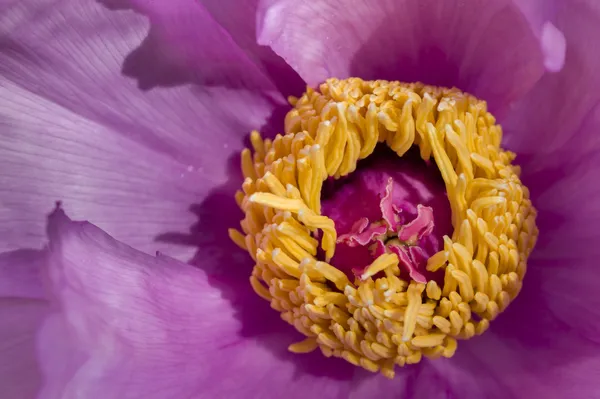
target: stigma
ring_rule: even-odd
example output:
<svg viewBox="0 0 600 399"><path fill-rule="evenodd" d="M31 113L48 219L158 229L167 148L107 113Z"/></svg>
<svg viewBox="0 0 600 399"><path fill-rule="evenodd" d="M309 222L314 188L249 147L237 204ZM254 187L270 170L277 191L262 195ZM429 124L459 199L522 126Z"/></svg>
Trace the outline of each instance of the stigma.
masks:
<svg viewBox="0 0 600 399"><path fill-rule="evenodd" d="M501 148L502 131L484 102L457 89L384 81L365 81L353 78L345 80L330 79L315 90L309 88L301 98L289 98L292 106L285 119L284 134L264 140L257 131L250 134L252 149L245 149L240 156L245 180L235 199L245 215L240 230L230 229L230 238L249 253L255 263L249 281L255 292L306 338L288 348L299 354L319 350L326 356L340 357L355 365L393 379L396 368L420 362L422 358L452 357L460 341L482 334L520 292L528 259L537 239L536 212L531 203L528 190L519 179L519 167L512 164L516 155ZM403 167L393 162L380 162L378 168L389 169L388 177L375 186L373 200L360 206L356 212L345 212L334 197L356 199L364 192L352 177L369 172L383 148L403 161L415 153L424 168L433 167L438 175L441 189L406 202L406 196L397 195L398 185L392 172ZM362 250L365 256L341 256L352 248ZM437 197L436 207L425 202ZM408 179L408 186L424 183Z"/></svg>

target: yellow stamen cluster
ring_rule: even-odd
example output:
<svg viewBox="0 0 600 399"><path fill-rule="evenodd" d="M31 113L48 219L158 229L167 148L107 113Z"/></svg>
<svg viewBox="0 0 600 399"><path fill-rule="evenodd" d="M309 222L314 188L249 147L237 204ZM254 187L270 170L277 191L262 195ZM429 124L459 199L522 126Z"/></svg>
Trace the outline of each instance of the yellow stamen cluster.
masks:
<svg viewBox="0 0 600 399"><path fill-rule="evenodd" d="M242 151L243 189L236 194L236 200L246 216L241 223L242 232L231 228L230 238L248 252L256 263L249 281L257 294L269 301L282 318L307 337L289 348L292 352L303 353L319 348L325 356L341 357L353 364L392 378L395 366L420 362L422 357L452 357L457 347L457 339L468 339L487 330L490 323L519 293L526 270L526 261L537 239L536 213L519 178L519 168L510 164L516 155L500 148L502 132L484 102L458 90L386 81L369 81L354 78L346 80L330 79L317 90L310 89L299 99L291 98L292 109L285 119L285 135L263 140L256 131L251 134L252 150ZM334 222L321 214L320 195L323 181L331 176L339 178L355 171L358 161L372 154L377 143L385 143L401 157L415 144L424 160L434 159L443 177L452 211L453 235L444 237L444 248L429 259L427 265L428 271L445 270L443 286L432 280L426 284L401 280L397 255L383 254L362 273L365 279L350 281L345 274L328 263L335 251L337 235ZM317 259L318 245L326 259Z"/></svg>

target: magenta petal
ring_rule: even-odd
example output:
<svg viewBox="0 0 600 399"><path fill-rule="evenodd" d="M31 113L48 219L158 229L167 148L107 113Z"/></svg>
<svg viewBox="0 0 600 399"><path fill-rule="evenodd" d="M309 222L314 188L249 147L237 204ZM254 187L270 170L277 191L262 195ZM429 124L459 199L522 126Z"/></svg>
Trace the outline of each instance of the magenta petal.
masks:
<svg viewBox="0 0 600 399"><path fill-rule="evenodd" d="M381 79L424 82L432 84L458 87L486 99L494 110L501 109L527 92L544 72L545 52L555 50L541 34L541 25L528 22L540 18L546 7L545 3L528 7L526 16L521 9L522 5L511 0L492 0L466 3L462 0L415 0L358 2L353 0L301 2L290 0L264 0L260 10L258 38L261 44L269 45L280 55L311 85L315 85L327 78L357 76L367 79Z"/></svg>
<svg viewBox="0 0 600 399"><path fill-rule="evenodd" d="M122 240L149 253L159 250L187 260L197 249L162 240L167 232L187 233L198 217L188 210L191 205L202 203L210 193L229 182L231 176L229 166L243 145L243 139L251 129L263 126L284 99L266 76L235 44L224 30L193 2L170 2L169 13L149 19L130 10L111 10L98 1L70 0L50 1L27 0L0 5L0 103L2 126L0 145L0 167L3 177L0 193L3 210L0 226L0 251L26 247L39 248L44 239L44 216L57 200L62 200L75 217L92 220ZM134 79L127 77L132 65L157 74L152 90L142 90ZM172 40L189 50L190 40L199 37L213 45L181 59L169 52L183 51ZM179 63L175 69L161 68L155 58ZM202 86L192 85L191 75L211 80ZM189 76L185 82L165 83L159 77L171 78ZM188 239L187 245L201 241L201 236ZM239 78L251 83L239 88ZM196 34L184 37L192 27Z"/></svg>
<svg viewBox="0 0 600 399"><path fill-rule="evenodd" d="M152 257L116 241L88 222L72 222L58 209L50 218L49 232L50 240L50 286L55 296L56 311L45 323L39 338L41 363L46 383L41 395L45 398L79 397L90 398L161 398L260 397L267 394L276 397L313 397L321 393L339 397L346 396L347 385L326 376L301 373L297 367L304 361L292 362L284 350L294 337L279 319L276 329L266 329L272 314L267 305L260 306L255 294L244 285L229 285L225 295L209 281L201 270L164 256ZM238 299L254 305L250 326L241 323L240 307L232 305L229 296L247 292ZM263 328L263 337L245 335L248 328Z"/></svg>
<svg viewBox="0 0 600 399"><path fill-rule="evenodd" d="M595 1L576 1L571 4L565 5L557 11L554 23L563 34L568 48L564 68L558 73L545 75L527 97L515 104L507 118L501 121L504 128L506 145L524 156L535 153L540 156L548 156L561 150L568 151L561 158L570 154L575 157L585 151L591 151L600 147L594 138L592 126L598 122L598 102L600 98L600 77L597 73L600 62L600 55L588 50L595 42L594 38L600 33L600 9ZM540 140L544 140L544 147L540 149Z"/></svg>

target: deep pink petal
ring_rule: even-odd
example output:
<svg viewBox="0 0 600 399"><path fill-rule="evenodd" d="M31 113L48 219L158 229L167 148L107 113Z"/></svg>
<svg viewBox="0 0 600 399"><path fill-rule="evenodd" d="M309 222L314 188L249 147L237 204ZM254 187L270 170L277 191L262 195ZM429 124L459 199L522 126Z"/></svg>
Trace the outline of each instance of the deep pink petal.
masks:
<svg viewBox="0 0 600 399"><path fill-rule="evenodd" d="M335 370L324 374L320 366L314 363L310 374L300 369L306 358L294 354L294 363L284 350L294 337L273 311L244 285L209 280L201 270L164 256L152 257L116 241L90 223L72 222L58 209L50 218L50 285L55 297L57 310L45 323L40 336L40 356L46 383L42 394L43 398L88 397L125 398L208 397L311 397L321 394L334 397L346 396L347 384L334 380ZM253 307L253 314L243 314L243 306L233 302L241 301ZM334 361L328 367L338 367Z"/></svg>
<svg viewBox="0 0 600 399"><path fill-rule="evenodd" d="M543 73L545 60L552 59L554 67L561 48L550 44L541 31L542 25L528 22L541 19L545 4L531 5L525 15L521 4L511 0L471 1L454 0L441 2L436 0L368 1L333 1L323 0L300 2L293 0L263 0L259 22L259 42L270 46L290 64L312 86L330 77L345 78L351 76L359 76L366 79L383 79L407 81L422 81L432 84L458 87L486 99L494 110L502 109L508 104L527 92Z"/></svg>
<svg viewBox="0 0 600 399"><path fill-rule="evenodd" d="M205 236L174 237L168 233L178 232L185 236L198 217L189 210L191 205L202 206L209 194L232 195L231 168L238 170L235 159L248 132L265 124L283 98L265 74L233 41L224 29L194 2L170 2L169 13L145 17L132 10L110 10L102 2L78 0L4 2L0 9L0 115L2 119L0 158L3 181L0 191L2 214L0 249L10 250L23 247L39 247L43 239L43 217L57 200L62 200L75 216L92 220L126 242L150 253L159 250L187 259L195 249L182 246L196 244ZM204 51L187 52L192 45L203 46ZM145 71L153 72L151 76L139 75ZM196 34L185 36L192 28Z"/></svg>

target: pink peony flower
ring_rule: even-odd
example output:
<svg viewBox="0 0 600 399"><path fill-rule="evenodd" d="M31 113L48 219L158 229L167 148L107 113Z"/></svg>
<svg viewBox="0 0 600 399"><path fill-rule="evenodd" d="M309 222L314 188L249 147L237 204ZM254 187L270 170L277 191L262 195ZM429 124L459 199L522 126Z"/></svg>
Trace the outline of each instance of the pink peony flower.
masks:
<svg viewBox="0 0 600 399"><path fill-rule="evenodd" d="M0 397L9 399L40 398L309 398L594 398L600 395L597 375L600 368L600 301L596 273L600 191L593 182L600 164L599 115L600 59L592 46L600 33L600 7L595 0L399 0L395 1L189 0L3 0L0 4L0 235ZM286 348L304 338L257 295L248 281L254 262L227 237L242 217L233 196L242 183L238 157L251 130L258 129L268 138L283 130L288 95L301 96L306 84L316 87L328 78L354 77L455 86L486 101L504 130L503 146L515 152L538 215L539 241L529 260L521 293L483 334L461 342L454 356L405 365L391 380L322 353L294 354ZM382 232L355 237L381 225L360 225L350 233L352 219L341 217L335 224L348 224L348 241L394 247L426 241L424 256L430 256L438 244L439 208L401 220L398 201L385 202L385 186L373 217L390 221ZM405 271L416 281L434 279L423 271L424 260L407 249L411 262ZM328 214L333 218L341 203L333 201ZM401 242L388 246L388 235Z"/></svg>

